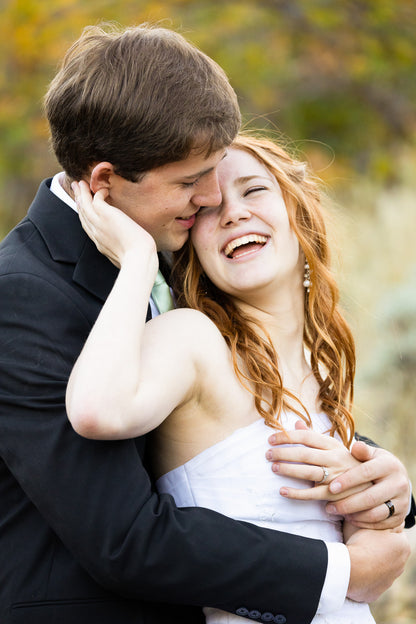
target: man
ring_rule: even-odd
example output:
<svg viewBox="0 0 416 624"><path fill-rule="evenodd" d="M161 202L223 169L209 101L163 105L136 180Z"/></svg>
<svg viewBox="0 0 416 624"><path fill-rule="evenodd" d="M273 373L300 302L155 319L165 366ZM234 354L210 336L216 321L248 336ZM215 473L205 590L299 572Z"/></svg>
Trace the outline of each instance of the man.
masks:
<svg viewBox="0 0 416 624"><path fill-rule="evenodd" d="M46 106L54 150L66 174L43 182L26 218L3 241L0 251L0 378L0 493L2 504L0 510L0 619L2 624L13 623L199 622L202 605L213 606L259 621L309 623L317 608L328 612L348 595L359 600L372 600L385 590L402 570L409 551L401 533L383 532L383 539L372 540L372 531L359 531L350 545L330 545L241 523L204 509L177 509L170 497L156 495L143 465L145 439L110 442L89 441L76 435L66 419L64 397L69 372L116 278L117 269L96 250L81 228L71 195L70 181L85 178L94 192L105 187L110 200L151 232L160 251L178 249L185 241L199 206L221 201L215 169L238 130L240 119L236 97L220 67L172 31L142 27L116 33L90 27L69 51L48 92ZM381 501L392 498L397 509L393 521L400 525L409 496L408 489L394 486L383 490ZM406 481L405 470L395 463L398 481ZM387 467L397 460L384 451Z"/></svg>

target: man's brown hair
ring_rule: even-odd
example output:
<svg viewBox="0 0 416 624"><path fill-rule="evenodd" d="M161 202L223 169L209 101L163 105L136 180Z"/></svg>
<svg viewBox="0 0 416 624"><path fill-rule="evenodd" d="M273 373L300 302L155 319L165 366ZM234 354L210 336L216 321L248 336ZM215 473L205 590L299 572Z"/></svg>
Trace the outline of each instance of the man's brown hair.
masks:
<svg viewBox="0 0 416 624"><path fill-rule="evenodd" d="M159 166L186 158L192 149L197 148L209 154L230 144L238 131L240 123L240 114L236 96L223 70L210 58L179 34L168 29L145 24L123 30L112 25L92 26L85 28L81 36L69 49L57 74L51 83L45 98L45 108L51 131L51 142L57 158L69 177L79 179L88 173L93 163L111 161L117 174L133 182L137 181L142 173Z"/></svg>

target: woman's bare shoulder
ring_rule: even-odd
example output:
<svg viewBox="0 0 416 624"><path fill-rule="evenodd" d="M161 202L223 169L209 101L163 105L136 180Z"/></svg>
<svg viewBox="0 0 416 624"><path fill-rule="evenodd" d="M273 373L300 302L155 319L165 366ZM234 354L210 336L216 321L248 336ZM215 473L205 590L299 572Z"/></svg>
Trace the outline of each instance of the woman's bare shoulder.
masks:
<svg viewBox="0 0 416 624"><path fill-rule="evenodd" d="M200 311L188 308L177 308L154 318L146 324L146 330L153 334L166 333L172 334L172 332L182 337L186 336L199 341L206 339L216 339L222 341L224 340L219 330L212 320L206 315Z"/></svg>
<svg viewBox="0 0 416 624"><path fill-rule="evenodd" d="M205 314L193 309L178 308L156 317L147 323L145 327L144 348L147 352L151 350L153 359L157 362L162 353L167 366L173 366L180 361L181 367L192 366L199 374L203 371L207 378L217 375L220 369L224 375L227 370L233 371L230 365L230 352L226 342L218 328Z"/></svg>

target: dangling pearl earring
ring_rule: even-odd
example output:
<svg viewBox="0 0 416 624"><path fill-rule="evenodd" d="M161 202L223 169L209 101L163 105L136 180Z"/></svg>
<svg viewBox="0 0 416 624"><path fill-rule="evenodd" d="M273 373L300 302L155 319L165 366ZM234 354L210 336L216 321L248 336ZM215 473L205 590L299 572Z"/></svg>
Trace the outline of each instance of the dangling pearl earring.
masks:
<svg viewBox="0 0 416 624"><path fill-rule="evenodd" d="M307 260L305 260L304 271L304 278L303 285L306 290L307 294L308 293L310 292L310 288L312 284L311 280L310 269L309 264Z"/></svg>

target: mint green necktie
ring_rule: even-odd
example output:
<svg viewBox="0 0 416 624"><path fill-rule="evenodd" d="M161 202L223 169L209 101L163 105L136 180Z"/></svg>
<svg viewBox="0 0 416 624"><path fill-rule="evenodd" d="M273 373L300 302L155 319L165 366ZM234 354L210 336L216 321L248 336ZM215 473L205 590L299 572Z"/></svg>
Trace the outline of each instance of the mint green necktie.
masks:
<svg viewBox="0 0 416 624"><path fill-rule="evenodd" d="M174 307L172 298L170 290L160 270L159 270L156 277L151 293L152 298L158 309L161 314L170 310Z"/></svg>

